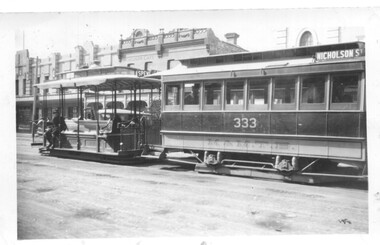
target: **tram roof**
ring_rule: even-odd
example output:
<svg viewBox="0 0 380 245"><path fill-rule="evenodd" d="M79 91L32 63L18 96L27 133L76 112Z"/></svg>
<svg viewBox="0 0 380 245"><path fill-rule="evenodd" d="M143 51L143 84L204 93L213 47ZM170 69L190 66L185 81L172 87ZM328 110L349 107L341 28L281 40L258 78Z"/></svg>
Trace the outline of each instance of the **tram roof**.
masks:
<svg viewBox="0 0 380 245"><path fill-rule="evenodd" d="M333 64L337 62L337 61L325 62L315 62L314 58L303 58L301 59L296 59L282 60L259 62L246 63L226 64L209 66L195 67L189 67L181 64L172 69L163 71L148 75L148 77L157 77L155 78L181 75L197 74L206 73L229 72L251 70L266 70L278 68L295 67L305 66L309 65L318 64ZM358 61L364 61L364 57L360 57L360 58L340 60L338 61L339 63L351 62Z"/></svg>
<svg viewBox="0 0 380 245"><path fill-rule="evenodd" d="M134 85L139 86L136 88L146 89L159 88L161 84L160 80L153 78L139 77L135 75L119 74L107 74L109 75L104 75L81 77L73 78L69 79L65 79L55 80L47 82L33 85L41 89L58 88L70 88L85 87L93 90L96 86L100 90L114 90L112 89L121 90L127 90L132 89Z"/></svg>
<svg viewBox="0 0 380 245"><path fill-rule="evenodd" d="M266 69L296 66L309 65L319 63L318 60L316 63L315 56L316 52L334 51L339 50L357 48L364 48L365 42L351 42L349 43L331 44L301 47L255 52L244 52L206 56L184 59L180 60L180 64L172 69L159 72L149 75L146 77L156 78L175 75L182 75L198 73L207 73L227 71L238 71L249 70ZM348 62L365 60L363 56L358 58L346 59L327 61L323 61L324 64L340 62ZM237 61L234 61L234 56L241 56L241 60ZM223 62L217 63L215 59L219 57L222 58ZM250 56L252 60L243 60L243 56ZM252 57L256 57L258 59L253 59ZM213 61L210 63L207 61Z"/></svg>
<svg viewBox="0 0 380 245"><path fill-rule="evenodd" d="M313 63L313 58L306 58L302 59L283 60L260 62L246 63L230 64L226 64L215 66L193 67L188 67L184 65L179 65L172 69L156 73L148 76L150 77L168 76L175 75L182 75L200 73L207 73L229 71L256 70L261 69L265 69L294 66L305 65Z"/></svg>

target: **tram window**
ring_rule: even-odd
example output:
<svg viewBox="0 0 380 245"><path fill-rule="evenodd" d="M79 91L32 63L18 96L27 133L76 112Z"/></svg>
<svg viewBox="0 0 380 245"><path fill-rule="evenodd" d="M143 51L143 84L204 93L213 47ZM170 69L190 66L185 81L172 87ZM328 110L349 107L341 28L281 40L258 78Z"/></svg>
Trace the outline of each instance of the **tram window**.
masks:
<svg viewBox="0 0 380 245"><path fill-rule="evenodd" d="M166 92L165 105L179 105L180 103L180 87L182 87L178 84L174 85L167 85L166 88Z"/></svg>
<svg viewBox="0 0 380 245"><path fill-rule="evenodd" d="M332 79L332 92L331 101L332 99L331 109L358 109L359 79L359 74L349 74L347 75L333 75L331 81Z"/></svg>
<svg viewBox="0 0 380 245"><path fill-rule="evenodd" d="M221 108L221 104L222 98L221 99L222 93L221 94L222 88L222 83L220 82L205 82L204 87L204 94L205 102L204 102L206 110L207 109L219 109Z"/></svg>
<svg viewBox="0 0 380 245"><path fill-rule="evenodd" d="M273 105L273 109L295 109L295 102L296 80L294 77L288 78L283 77L281 78L277 78L274 80L274 84Z"/></svg>
<svg viewBox="0 0 380 245"><path fill-rule="evenodd" d="M307 77L302 79L302 103L322 103L324 102L325 90L325 78L323 77Z"/></svg>
<svg viewBox="0 0 380 245"><path fill-rule="evenodd" d="M184 86L184 104L187 105L199 105L199 99L200 87L200 83L185 83Z"/></svg>
<svg viewBox="0 0 380 245"><path fill-rule="evenodd" d="M243 109L244 99L244 81L228 81L226 84L226 101L227 109Z"/></svg>
<svg viewBox="0 0 380 245"><path fill-rule="evenodd" d="M230 81L232 82L227 82L227 104L232 105L243 105L244 95L244 82L242 81Z"/></svg>
<svg viewBox="0 0 380 245"><path fill-rule="evenodd" d="M325 76L308 76L302 78L301 93L301 103L300 108L303 109L324 109L325 107Z"/></svg>
<svg viewBox="0 0 380 245"><path fill-rule="evenodd" d="M256 79L254 80L250 80L249 83L249 106L254 105L267 105L265 106L267 109L268 99L268 80L260 79Z"/></svg>

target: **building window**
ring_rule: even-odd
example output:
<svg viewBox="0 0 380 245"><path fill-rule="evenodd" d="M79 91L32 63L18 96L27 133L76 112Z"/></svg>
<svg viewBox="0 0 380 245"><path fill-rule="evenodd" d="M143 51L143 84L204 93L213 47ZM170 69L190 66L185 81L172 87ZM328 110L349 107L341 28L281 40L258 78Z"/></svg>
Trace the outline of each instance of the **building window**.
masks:
<svg viewBox="0 0 380 245"><path fill-rule="evenodd" d="M21 65L21 55L19 54L17 54L17 64L18 66Z"/></svg>
<svg viewBox="0 0 380 245"><path fill-rule="evenodd" d="M167 85L166 90L165 106L166 105L179 105L180 103L180 85L176 84L177 85Z"/></svg>
<svg viewBox="0 0 380 245"><path fill-rule="evenodd" d="M359 74L348 74L346 75L333 75L331 81L332 79L332 92L331 101L332 99L331 109L358 109L359 99L358 100L359 94Z"/></svg>
<svg viewBox="0 0 380 245"><path fill-rule="evenodd" d="M303 33L300 39L299 47L300 46L309 46L313 45L313 37L311 33L312 32L307 31Z"/></svg>
<svg viewBox="0 0 380 245"><path fill-rule="evenodd" d="M199 105L200 84L201 83L185 83L184 86L184 105Z"/></svg>
<svg viewBox="0 0 380 245"><path fill-rule="evenodd" d="M44 95L47 95L49 93L49 89L44 89L43 92ZM49 76L45 76L44 79L46 83L49 79Z"/></svg>
<svg viewBox="0 0 380 245"><path fill-rule="evenodd" d="M33 95L33 85L32 80L29 80L29 95Z"/></svg>
<svg viewBox="0 0 380 245"><path fill-rule="evenodd" d="M290 77L286 78L286 77L278 78L276 78L274 82L273 105L273 109L295 109L296 79L297 78Z"/></svg>
<svg viewBox="0 0 380 245"><path fill-rule="evenodd" d="M152 70L152 67L153 63L151 62L146 62L144 66L144 70L148 71Z"/></svg>
<svg viewBox="0 0 380 245"><path fill-rule="evenodd" d="M168 69L173 69L175 67L179 64L181 63L177 60L168 60L167 63L167 69L170 70Z"/></svg>
<svg viewBox="0 0 380 245"><path fill-rule="evenodd" d="M26 95L26 79L23 79L23 95Z"/></svg>
<svg viewBox="0 0 380 245"><path fill-rule="evenodd" d="M16 87L15 90L16 88L16 96L19 95L19 80L16 80L16 85L15 83Z"/></svg>

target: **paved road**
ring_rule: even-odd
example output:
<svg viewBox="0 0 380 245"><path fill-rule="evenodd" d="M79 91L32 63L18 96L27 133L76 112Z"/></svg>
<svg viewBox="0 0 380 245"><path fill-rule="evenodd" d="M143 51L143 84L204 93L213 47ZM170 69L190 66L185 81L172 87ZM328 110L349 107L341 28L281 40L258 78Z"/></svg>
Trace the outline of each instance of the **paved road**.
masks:
<svg viewBox="0 0 380 245"><path fill-rule="evenodd" d="M18 134L17 139L17 161L18 239L89 238L204 236L222 236L270 234L368 234L368 211L367 190L360 188L347 188L336 186L313 186L287 183L276 181L205 174L199 174L193 171L193 166L169 163L144 164L137 166L125 166L64 159L42 156L38 155L38 147L31 147L29 136Z"/></svg>

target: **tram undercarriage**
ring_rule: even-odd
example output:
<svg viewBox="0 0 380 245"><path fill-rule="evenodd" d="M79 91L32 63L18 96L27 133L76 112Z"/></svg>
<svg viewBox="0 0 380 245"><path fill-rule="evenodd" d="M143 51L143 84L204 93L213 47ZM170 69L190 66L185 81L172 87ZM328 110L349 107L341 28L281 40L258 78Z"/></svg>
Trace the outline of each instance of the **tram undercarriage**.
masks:
<svg viewBox="0 0 380 245"><path fill-rule="evenodd" d="M183 162L191 164L195 164L195 171L201 173L207 173L236 176L259 178L272 179L298 183L313 184L331 183L332 182L358 181L367 182L368 180L366 163L360 162L348 162L318 158L311 158L291 156L276 156L256 154L248 154L206 151L193 151L187 150L183 152L183 158L172 158L170 153L171 149L165 149L160 157L169 161ZM180 155L178 152L176 155Z"/></svg>

